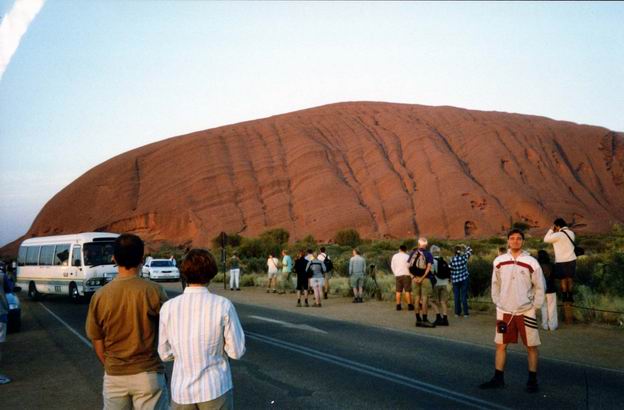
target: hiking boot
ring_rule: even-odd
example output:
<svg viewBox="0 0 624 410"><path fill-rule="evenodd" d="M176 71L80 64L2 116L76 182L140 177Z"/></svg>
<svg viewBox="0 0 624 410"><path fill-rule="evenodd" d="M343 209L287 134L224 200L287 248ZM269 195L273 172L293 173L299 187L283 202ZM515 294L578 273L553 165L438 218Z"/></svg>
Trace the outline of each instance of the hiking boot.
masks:
<svg viewBox="0 0 624 410"><path fill-rule="evenodd" d="M236 291L240 291L241 289L240 288L236 288Z"/></svg>
<svg viewBox="0 0 624 410"><path fill-rule="evenodd" d="M537 382L533 382L529 381L526 385L525 390L528 393L535 393L539 390Z"/></svg>
<svg viewBox="0 0 624 410"><path fill-rule="evenodd" d="M433 323L435 324L433 325L440 326L442 323L442 318L438 315Z"/></svg>
<svg viewBox="0 0 624 410"><path fill-rule="evenodd" d="M328 293L326 292L324 292L323 299L328 299Z"/></svg>
<svg viewBox="0 0 624 410"><path fill-rule="evenodd" d="M361 297L358 298L358 303L363 303L363 298Z"/></svg>
<svg viewBox="0 0 624 410"><path fill-rule="evenodd" d="M266 293L270 293L270 290L268 289L267 288Z"/></svg>
<svg viewBox="0 0 624 410"><path fill-rule="evenodd" d="M301 303L299 300L296 305L296 307L302 307Z"/></svg>
<svg viewBox="0 0 624 410"><path fill-rule="evenodd" d="M408 311L414 311L415 309L413 304L408 304Z"/></svg>
<svg viewBox="0 0 624 410"><path fill-rule="evenodd" d="M305 305L303 306L308 307L309 307L309 305L308 300L305 300Z"/></svg>
<svg viewBox="0 0 624 410"><path fill-rule="evenodd" d="M354 297L353 301L351 302L354 303L359 303L359 301L357 297Z"/></svg>
<svg viewBox="0 0 624 410"><path fill-rule="evenodd" d="M276 294L274 293L277 293L277 291L278 290L274 289L273 288L272 293Z"/></svg>
<svg viewBox="0 0 624 410"><path fill-rule="evenodd" d="M230 291L234 291L234 288L230 288Z"/></svg>
<svg viewBox="0 0 624 410"><path fill-rule="evenodd" d="M500 380L494 377L492 379L487 382L483 383L478 387L481 389L493 389L504 388L505 386L504 380Z"/></svg>
<svg viewBox="0 0 624 410"><path fill-rule="evenodd" d="M430 322L427 320L423 320L421 323L420 327L431 328L435 328L436 326L435 324Z"/></svg>
<svg viewBox="0 0 624 410"><path fill-rule="evenodd" d="M401 304L397 304L396 306L396 310L399 311L403 310L402 309L402 305Z"/></svg>
<svg viewBox="0 0 624 410"><path fill-rule="evenodd" d="M449 326L448 317L445 316L444 318L443 316L440 326Z"/></svg>

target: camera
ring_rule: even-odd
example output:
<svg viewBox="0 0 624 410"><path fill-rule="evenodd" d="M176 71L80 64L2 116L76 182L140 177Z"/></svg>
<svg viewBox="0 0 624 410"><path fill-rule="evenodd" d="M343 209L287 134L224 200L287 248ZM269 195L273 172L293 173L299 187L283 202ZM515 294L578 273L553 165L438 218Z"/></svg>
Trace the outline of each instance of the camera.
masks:
<svg viewBox="0 0 624 410"><path fill-rule="evenodd" d="M497 321L497 332L503 334L505 334L507 331L507 323L504 321Z"/></svg>

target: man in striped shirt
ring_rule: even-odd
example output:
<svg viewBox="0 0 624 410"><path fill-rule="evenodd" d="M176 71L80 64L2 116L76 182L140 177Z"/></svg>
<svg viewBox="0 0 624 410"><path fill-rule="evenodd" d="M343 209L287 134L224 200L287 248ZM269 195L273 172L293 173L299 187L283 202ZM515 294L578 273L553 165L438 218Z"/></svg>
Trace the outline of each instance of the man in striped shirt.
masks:
<svg viewBox="0 0 624 410"><path fill-rule="evenodd" d="M461 316L462 310L463 307L464 318L469 316L467 297L469 283L468 260L472 254L472 250L469 246L463 245L459 245L455 247L455 254L451 260L449 266L451 270L451 282L453 287L455 316Z"/></svg>
<svg viewBox="0 0 624 410"><path fill-rule="evenodd" d="M245 352L245 340L244 333L234 306L228 299L210 293L207 286L217 272L217 265L214 258L208 251L201 249L192 249L181 264L181 273L188 283L183 294L165 303L161 308L158 352L163 361L175 360L171 384L173 409L233 409L232 380L228 358L239 359Z"/></svg>

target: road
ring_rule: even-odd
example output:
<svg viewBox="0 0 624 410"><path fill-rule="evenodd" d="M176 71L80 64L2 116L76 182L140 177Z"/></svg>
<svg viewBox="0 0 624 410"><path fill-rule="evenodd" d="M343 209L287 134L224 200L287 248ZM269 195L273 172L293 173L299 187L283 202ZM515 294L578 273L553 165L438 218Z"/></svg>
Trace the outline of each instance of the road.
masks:
<svg viewBox="0 0 624 410"><path fill-rule="evenodd" d="M542 359L539 374L542 390L531 396L523 391L526 380L526 355L509 354L506 372L507 388L499 391L481 391L476 386L490 377L493 371L493 349L467 344L322 318L322 308L316 317L244 304L236 304L247 339L247 352L241 361L232 361L236 408L323 408L373 408L377 409L452 408L616 408L621 404L624 373ZM47 407L70 408L101 408L100 396L102 369L90 348L84 334L87 305L74 305L66 298L50 297L41 302L23 301L24 309L41 329L38 337L42 346L46 343L58 350L55 369L50 369L40 360L32 366L39 366L35 372L45 379L57 374L55 381L44 382L52 401L47 401ZM72 394L71 380L76 380L75 372L81 379L81 394ZM41 407L35 394L19 407Z"/></svg>

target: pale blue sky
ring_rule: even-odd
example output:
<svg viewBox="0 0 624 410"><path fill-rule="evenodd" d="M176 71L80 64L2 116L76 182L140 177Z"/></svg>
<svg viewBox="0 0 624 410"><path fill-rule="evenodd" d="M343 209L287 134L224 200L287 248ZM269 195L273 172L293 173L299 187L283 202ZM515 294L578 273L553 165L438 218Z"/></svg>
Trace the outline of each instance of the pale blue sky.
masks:
<svg viewBox="0 0 624 410"><path fill-rule="evenodd" d="M163 1L105 2L47 1L30 26L0 81L0 246L26 232L39 210L55 193L94 166L122 152L167 137L339 101L367 100L455 106L474 109L527 113L624 131L624 3L356 3L169 2ZM0 14L6 14L14 1L0 0Z"/></svg>

